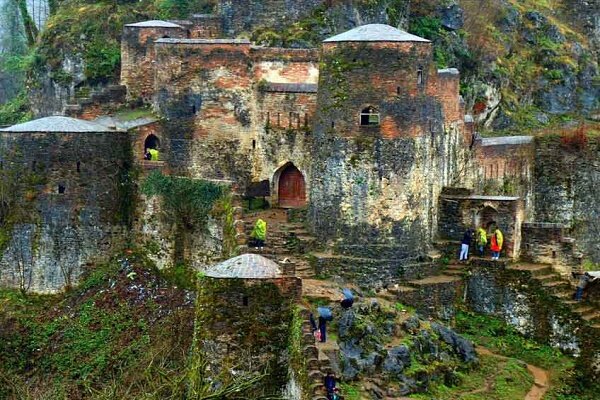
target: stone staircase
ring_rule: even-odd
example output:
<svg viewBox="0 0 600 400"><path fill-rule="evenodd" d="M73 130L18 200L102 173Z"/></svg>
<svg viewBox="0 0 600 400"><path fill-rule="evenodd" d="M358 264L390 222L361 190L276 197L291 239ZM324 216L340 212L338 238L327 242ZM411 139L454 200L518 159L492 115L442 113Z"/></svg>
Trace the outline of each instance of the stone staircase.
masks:
<svg viewBox="0 0 600 400"><path fill-rule="evenodd" d="M313 334L309 319L310 311L304 308L301 312L303 320L302 328L303 348L303 354L305 358L305 364L308 380L310 387L309 397L313 400L326 400L326 392L324 386L324 378L328 373L333 371L330 359L320 347L321 343L317 343Z"/></svg>
<svg viewBox="0 0 600 400"><path fill-rule="evenodd" d="M309 279L315 276L314 270L310 264L308 252L316 243L316 239L310 235L301 222L289 222L288 211L283 209L269 209L267 210L249 213L244 216L246 235L249 238L256 221L260 218L267 222L267 238L265 246L262 251L256 248L250 247L241 248L244 251L262 255L277 262L285 268L289 270L295 271L295 276L305 279Z"/></svg>
<svg viewBox="0 0 600 400"><path fill-rule="evenodd" d="M516 263L507 267L511 270L524 271L529 272L534 280L538 281L545 291L549 293L559 301L568 306L572 312L588 323L594 329L600 330L600 307L596 304L585 301L580 302L573 300L573 295L575 291L576 283L565 279L558 273L554 271L551 265L545 264Z"/></svg>

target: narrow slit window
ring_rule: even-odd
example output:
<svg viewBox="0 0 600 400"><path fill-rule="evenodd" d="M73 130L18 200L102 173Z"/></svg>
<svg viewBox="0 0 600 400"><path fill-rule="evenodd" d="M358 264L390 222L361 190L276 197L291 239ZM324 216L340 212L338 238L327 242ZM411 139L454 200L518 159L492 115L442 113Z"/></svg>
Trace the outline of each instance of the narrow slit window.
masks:
<svg viewBox="0 0 600 400"><path fill-rule="evenodd" d="M242 301L243 306L248 306L249 304L249 300L248 296L243 296Z"/></svg>
<svg viewBox="0 0 600 400"><path fill-rule="evenodd" d="M65 186L61 185L58 185L58 193L60 194L64 194L65 192L65 188L66 190Z"/></svg>
<svg viewBox="0 0 600 400"><path fill-rule="evenodd" d="M77 161L76 165L76 169L79 174L81 171L81 162L79 161Z"/></svg>
<svg viewBox="0 0 600 400"><path fill-rule="evenodd" d="M252 140L252 148L253 150L256 149L256 140Z"/></svg>
<svg viewBox="0 0 600 400"><path fill-rule="evenodd" d="M380 123L380 115L377 110L373 107L370 106L364 109L363 109L360 115L360 126L378 126Z"/></svg>
<svg viewBox="0 0 600 400"><path fill-rule="evenodd" d="M421 67L420 66L417 70L417 84L419 85L423 85L424 81L423 72L423 68Z"/></svg>

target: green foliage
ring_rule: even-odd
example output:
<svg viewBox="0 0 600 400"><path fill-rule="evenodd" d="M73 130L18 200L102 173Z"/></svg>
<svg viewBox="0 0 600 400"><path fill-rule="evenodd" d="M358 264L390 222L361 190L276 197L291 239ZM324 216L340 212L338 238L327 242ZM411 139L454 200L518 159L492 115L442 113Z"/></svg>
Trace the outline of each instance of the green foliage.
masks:
<svg viewBox="0 0 600 400"><path fill-rule="evenodd" d="M180 263L172 267L160 271L161 275L169 282L175 286L181 288L189 290L193 290L196 288L197 280L197 272L193 268L186 264Z"/></svg>
<svg viewBox="0 0 600 400"><path fill-rule="evenodd" d="M170 221L184 227L189 229L205 227L208 216L219 199L220 199L228 192L225 186L202 180L198 180L182 177L167 176L157 171L153 171L143 183L141 189L143 194L150 196L161 196L165 211Z"/></svg>
<svg viewBox="0 0 600 400"><path fill-rule="evenodd" d="M423 16L412 19L409 28L410 32L418 36L431 40L436 40L441 34L442 36L443 28L440 19L436 17L427 16Z"/></svg>
<svg viewBox="0 0 600 400"><path fill-rule="evenodd" d="M499 400L524 398L533 385L533 378L525 368L523 364L512 359L508 360L500 360L495 356L480 356L480 362L477 368L467 373L457 372L460 382L457 386L450 386L443 384L432 385L426 394L419 394L411 396L411 398L424 399L452 400L456 399L471 400Z"/></svg>
<svg viewBox="0 0 600 400"><path fill-rule="evenodd" d="M161 19L183 19L194 13L211 13L213 10L217 2L214 0L157 0L156 5L158 17Z"/></svg>
<svg viewBox="0 0 600 400"><path fill-rule="evenodd" d="M339 387L341 392L346 400L360 400L362 399L359 387L355 384L348 383L346 382L342 382L344 383L340 383Z"/></svg>
<svg viewBox="0 0 600 400"><path fill-rule="evenodd" d="M121 46L116 40L106 41L95 40L88 45L84 54L85 68L85 73L90 83L102 82L116 78L115 73L119 70L121 55Z"/></svg>
<svg viewBox="0 0 600 400"><path fill-rule="evenodd" d="M32 119L33 115L31 111L27 96L25 92L21 92L15 97L7 103L0 105L0 125L12 125L28 121Z"/></svg>
<svg viewBox="0 0 600 400"><path fill-rule="evenodd" d="M522 360L545 369L551 369L558 365L562 365L566 368L573 365L573 360L561 353L560 351L549 346L540 344L521 335L516 329L497 318L484 315L465 312L459 312L456 316L456 329L468 338L489 348L493 351L505 356Z"/></svg>

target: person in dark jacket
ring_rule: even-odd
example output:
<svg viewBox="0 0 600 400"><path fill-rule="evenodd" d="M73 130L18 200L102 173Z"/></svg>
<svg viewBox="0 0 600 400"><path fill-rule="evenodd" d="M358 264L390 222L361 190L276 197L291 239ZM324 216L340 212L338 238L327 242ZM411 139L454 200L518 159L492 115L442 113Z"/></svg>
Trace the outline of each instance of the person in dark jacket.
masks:
<svg viewBox="0 0 600 400"><path fill-rule="evenodd" d="M309 320L313 334L318 328L315 320L314 317L313 313L310 313L309 318Z"/></svg>
<svg viewBox="0 0 600 400"><path fill-rule="evenodd" d="M343 295L343 299L341 301L341 307L345 309L348 309L352 307L354 300L354 296L351 290L346 288L342 290Z"/></svg>
<svg viewBox="0 0 600 400"><path fill-rule="evenodd" d="M468 258L469 252L469 248L472 241L473 235L473 231L470 227L465 232L462 239L461 244L460 261L466 261Z"/></svg>
<svg viewBox="0 0 600 400"><path fill-rule="evenodd" d="M332 398L333 394L336 389L336 381L334 373L328 372L324 379L324 385L327 393L327 397L328 399Z"/></svg>
<svg viewBox="0 0 600 400"><path fill-rule="evenodd" d="M326 341L326 320L324 317L320 316L319 315L318 322L318 326L320 333L320 342L325 343Z"/></svg>

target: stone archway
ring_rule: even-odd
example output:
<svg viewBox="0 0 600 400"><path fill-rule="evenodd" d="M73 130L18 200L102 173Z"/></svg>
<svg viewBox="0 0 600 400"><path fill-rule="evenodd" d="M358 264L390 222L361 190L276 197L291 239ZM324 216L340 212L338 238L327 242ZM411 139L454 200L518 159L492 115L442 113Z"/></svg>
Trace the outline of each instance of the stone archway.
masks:
<svg viewBox="0 0 600 400"><path fill-rule="evenodd" d="M293 163L289 162L283 166L275 173L274 180L277 194L278 206L284 208L298 208L306 205L306 184L304 176L302 173Z"/></svg>
<svg viewBox="0 0 600 400"><path fill-rule="evenodd" d="M477 227L482 227L487 230L488 230L491 224L497 223L498 215L498 211L493 207L489 206L485 206L485 207L479 210L475 217L474 225Z"/></svg>

